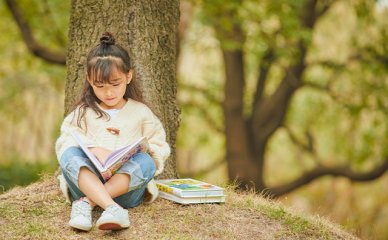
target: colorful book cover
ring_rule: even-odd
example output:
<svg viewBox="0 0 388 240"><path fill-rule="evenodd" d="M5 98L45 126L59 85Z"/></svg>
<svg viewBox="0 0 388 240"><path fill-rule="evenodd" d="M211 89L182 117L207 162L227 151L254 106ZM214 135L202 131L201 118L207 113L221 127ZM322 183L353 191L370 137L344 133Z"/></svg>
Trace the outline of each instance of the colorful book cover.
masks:
<svg viewBox="0 0 388 240"><path fill-rule="evenodd" d="M162 192L173 194L179 197L211 197L224 196L224 189L218 186L197 180L189 178L185 178L183 179L172 179L156 180L157 188Z"/></svg>

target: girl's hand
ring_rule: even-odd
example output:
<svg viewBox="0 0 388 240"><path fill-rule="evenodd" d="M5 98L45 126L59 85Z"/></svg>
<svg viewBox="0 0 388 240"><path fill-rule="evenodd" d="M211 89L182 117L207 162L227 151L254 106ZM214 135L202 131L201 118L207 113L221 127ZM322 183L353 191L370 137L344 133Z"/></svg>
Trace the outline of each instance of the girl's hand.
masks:
<svg viewBox="0 0 388 240"><path fill-rule="evenodd" d="M112 151L105 148L99 147L93 147L88 149L96 156L98 160L103 166L107 159L107 158Z"/></svg>

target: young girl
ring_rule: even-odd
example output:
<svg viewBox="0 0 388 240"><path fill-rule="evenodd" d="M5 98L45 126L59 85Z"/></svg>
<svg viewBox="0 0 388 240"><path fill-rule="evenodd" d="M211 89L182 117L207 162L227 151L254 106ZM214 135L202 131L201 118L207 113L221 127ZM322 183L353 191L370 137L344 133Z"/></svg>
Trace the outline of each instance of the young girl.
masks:
<svg viewBox="0 0 388 240"><path fill-rule="evenodd" d="M145 200L146 194L149 202L153 201L157 196L158 192L153 177L163 171L164 162L171 152L166 140L165 132L160 121L147 106L141 103L141 97L132 76L130 59L127 51L117 44L111 33L104 33L100 39L100 43L89 52L87 59L87 75L84 87L80 100L73 111L64 120L61 127L61 134L56 143L56 151L64 179L65 179L73 202L69 225L74 228L89 231L92 227L91 211L96 204L105 210L95 224L102 230L120 229L129 227L128 208L136 207ZM148 138L151 156L146 153L138 153L129 161L124 164L106 183L101 176L70 134L71 131L76 131L99 161L103 163L112 151L125 146L143 136Z"/></svg>

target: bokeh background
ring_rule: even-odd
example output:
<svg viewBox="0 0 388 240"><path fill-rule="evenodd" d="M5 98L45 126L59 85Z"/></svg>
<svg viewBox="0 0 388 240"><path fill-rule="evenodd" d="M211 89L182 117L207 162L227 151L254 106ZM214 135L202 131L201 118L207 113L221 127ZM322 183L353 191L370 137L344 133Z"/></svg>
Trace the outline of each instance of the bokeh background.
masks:
<svg viewBox="0 0 388 240"><path fill-rule="evenodd" d="M180 177L192 177L222 185L228 182L228 164L225 158L225 140L222 102L229 97L224 94L225 75L222 48L233 49L237 43L219 35L214 22L227 30L232 19L237 19L244 33L244 40L237 39L244 53L245 80L244 101L247 105L244 114L249 115L251 111L249 105L253 98L262 57L269 48L274 48L276 52L265 90L268 95L275 90L292 54L292 47L296 39L307 37L313 46L307 58L308 67L303 76L309 87L298 90L288 108L285 123L270 139L266 150L264 176L268 186L289 182L314 165L350 165L356 172L369 171L388 156L388 1L341 0L335 1L317 1L323 4L330 2L330 9L317 23L311 32L300 31L295 21L300 6L292 1L181 1L181 15L179 55L177 60L178 100L182 112L177 141L177 164ZM0 131L0 193L18 185L26 185L39 179L40 175L54 172L58 166L54 151L54 142L58 136L64 110L64 86L66 78L66 68L61 65L49 63L31 54L6 3L2 1L0 5ZM289 193L276 199L303 212L321 215L339 224L362 239L388 239L388 173L370 181L355 182L343 177L323 176ZM18 5L36 40L43 46L54 51L65 52L69 22L70 1L49 0L18 0ZM226 9L235 13L226 16L221 12Z"/></svg>

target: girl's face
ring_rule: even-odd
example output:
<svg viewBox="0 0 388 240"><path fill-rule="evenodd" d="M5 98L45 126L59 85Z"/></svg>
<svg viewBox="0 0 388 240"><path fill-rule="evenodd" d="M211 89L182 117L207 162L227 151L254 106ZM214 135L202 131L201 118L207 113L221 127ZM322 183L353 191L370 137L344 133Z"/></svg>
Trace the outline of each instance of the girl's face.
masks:
<svg viewBox="0 0 388 240"><path fill-rule="evenodd" d="M121 109L125 105L126 101L123 97L125 93L127 85L131 81L132 77L131 70L127 74L117 70L116 68L113 68L108 83L99 83L93 82L88 79L89 83L92 87L95 94L100 101L100 106L105 109Z"/></svg>

